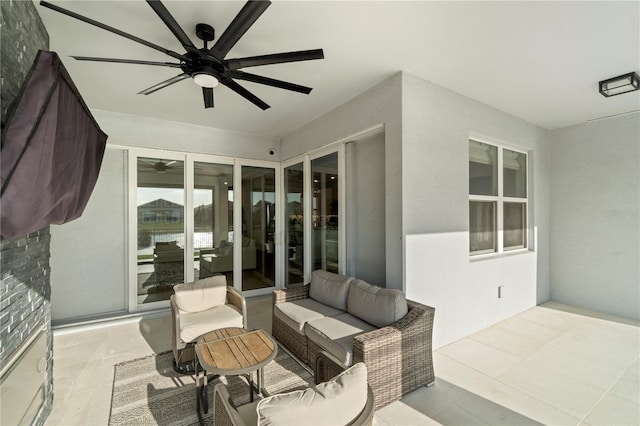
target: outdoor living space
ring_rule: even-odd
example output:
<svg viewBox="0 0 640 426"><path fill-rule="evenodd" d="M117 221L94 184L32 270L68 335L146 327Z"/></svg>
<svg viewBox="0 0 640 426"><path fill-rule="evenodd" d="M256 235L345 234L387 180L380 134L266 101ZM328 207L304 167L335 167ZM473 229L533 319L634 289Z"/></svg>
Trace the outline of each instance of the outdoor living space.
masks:
<svg viewBox="0 0 640 426"><path fill-rule="evenodd" d="M640 1L201 1L22 1L1 1L2 183L0 238L0 425L212 424L217 389L229 391L223 400L247 411L255 377L257 399L333 380L342 368L360 370L357 419L373 414L374 425L468 424L640 425ZM214 376L218 368L198 351L235 336L254 339L262 357L212 378L205 388L193 370L204 369ZM348 290L312 292L313 277L326 272L350 278ZM380 310L377 293L392 295Z"/></svg>
<svg viewBox="0 0 640 426"><path fill-rule="evenodd" d="M638 322L556 303L547 302L434 351L436 381L433 386L420 388L375 413L373 425L417 425L424 424L465 425L500 424L507 425L540 424L575 425L634 425L640 423L640 363L640 331ZM53 410L45 425L96 425L109 423L114 379L114 364L169 351L171 347L171 320L167 313L54 330L54 349L56 356L54 367L55 396ZM248 298L248 329L261 328L271 332L271 297ZM185 424L197 423L196 411L185 410ZM185 380L193 388L192 397L196 398L193 380ZM164 425L159 413L154 422ZM144 400L142 406L152 406L152 401Z"/></svg>

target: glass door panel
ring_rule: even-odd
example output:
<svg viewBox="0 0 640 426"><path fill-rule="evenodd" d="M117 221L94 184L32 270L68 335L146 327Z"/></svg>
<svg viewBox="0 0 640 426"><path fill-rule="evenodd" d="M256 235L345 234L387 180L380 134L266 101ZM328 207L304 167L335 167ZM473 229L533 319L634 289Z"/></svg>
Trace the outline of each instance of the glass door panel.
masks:
<svg viewBox="0 0 640 426"><path fill-rule="evenodd" d="M233 165L215 164L203 162L194 162L193 217L194 228L193 243L193 252L195 271L195 279L199 279L222 274L226 276L228 285L233 285L233 199L232 195L233 187Z"/></svg>
<svg viewBox="0 0 640 426"><path fill-rule="evenodd" d="M138 157L137 162L137 193L136 197L137 215L137 300L139 304L168 300L173 291L173 284L184 282L184 247L185 243L184 232L184 162L176 160Z"/></svg>
<svg viewBox="0 0 640 426"><path fill-rule="evenodd" d="M304 224L303 207L304 203L303 190L303 162L289 167L285 168L284 184L286 197L285 238L287 260L285 264L285 285L300 283L304 283L304 255L303 248Z"/></svg>
<svg viewBox="0 0 640 426"><path fill-rule="evenodd" d="M275 223L276 219L275 186L275 169L269 168L246 166L242 166L242 237L241 241L242 249L242 290L247 291L275 286Z"/></svg>
<svg viewBox="0 0 640 426"><path fill-rule="evenodd" d="M322 269L335 273L339 272L339 258L338 245L339 241L338 222L339 218L338 167L338 152L311 160L311 166L313 195L312 202L312 247L313 270Z"/></svg>

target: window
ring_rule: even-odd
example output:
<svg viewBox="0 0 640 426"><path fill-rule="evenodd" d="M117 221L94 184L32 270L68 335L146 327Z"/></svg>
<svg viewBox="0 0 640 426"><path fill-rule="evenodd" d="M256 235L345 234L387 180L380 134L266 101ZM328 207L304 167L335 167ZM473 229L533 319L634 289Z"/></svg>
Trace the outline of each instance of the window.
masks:
<svg viewBox="0 0 640 426"><path fill-rule="evenodd" d="M469 140L469 223L470 235L469 246L471 255L489 254L527 248L527 205L528 201L527 186L527 153L493 144Z"/></svg>

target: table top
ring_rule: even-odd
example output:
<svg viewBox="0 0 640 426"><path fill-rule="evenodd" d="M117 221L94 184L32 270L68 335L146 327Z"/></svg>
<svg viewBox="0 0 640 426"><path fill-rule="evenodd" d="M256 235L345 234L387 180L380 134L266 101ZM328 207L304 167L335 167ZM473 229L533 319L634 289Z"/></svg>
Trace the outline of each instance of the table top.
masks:
<svg viewBox="0 0 640 426"><path fill-rule="evenodd" d="M195 348L199 363L205 371L213 374L228 375L246 374L261 368L275 358L277 351L277 345L273 338L262 330L249 331L243 328L229 327L208 332L197 339Z"/></svg>

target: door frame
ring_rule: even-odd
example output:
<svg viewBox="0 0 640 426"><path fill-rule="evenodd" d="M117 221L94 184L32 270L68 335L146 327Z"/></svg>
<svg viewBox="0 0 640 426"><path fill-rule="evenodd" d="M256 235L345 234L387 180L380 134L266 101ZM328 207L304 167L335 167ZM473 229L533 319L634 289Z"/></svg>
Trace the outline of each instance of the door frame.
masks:
<svg viewBox="0 0 640 426"><path fill-rule="evenodd" d="M137 229L138 225L137 210L137 161L139 157L160 158L184 162L183 191L185 247L184 252L184 282L192 282L194 278L193 240L194 224L193 215L185 213L193 210L194 162L205 162L215 164L233 165L234 200L242 200L241 170L243 166L273 168L275 173L275 198L277 203L281 198L282 186L282 170L278 161L253 160L205 154L191 153L170 150L147 148L127 147L128 152L127 165L127 213L126 228L128 233L127 242L128 311L132 313L163 309L169 306L168 300L139 304L137 290ZM274 289L283 287L283 272L278 259L284 254L281 235L282 229L278 205L276 204L275 255L275 287L246 291L242 293L247 297L268 294ZM233 283L235 289L242 292L242 238L234 238L234 262ZM233 202L234 237L236 232L236 224L240 224L240 236L242 223L242 204Z"/></svg>

